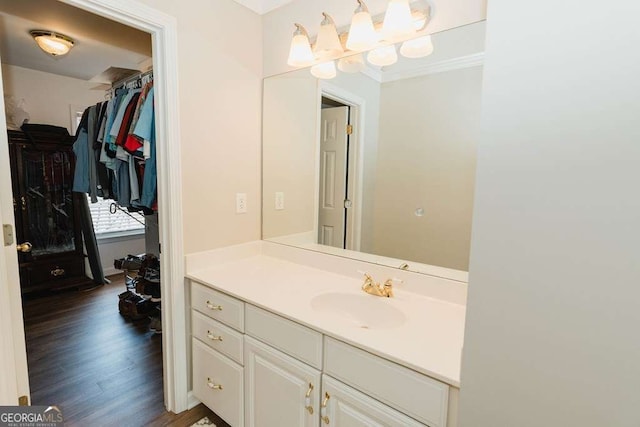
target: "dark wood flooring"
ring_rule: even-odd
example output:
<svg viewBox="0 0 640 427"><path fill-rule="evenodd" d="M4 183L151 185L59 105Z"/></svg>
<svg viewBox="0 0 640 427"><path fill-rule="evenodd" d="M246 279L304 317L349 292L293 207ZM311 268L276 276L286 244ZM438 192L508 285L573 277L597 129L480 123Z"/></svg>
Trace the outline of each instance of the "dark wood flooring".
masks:
<svg viewBox="0 0 640 427"><path fill-rule="evenodd" d="M122 276L112 276L112 283L89 291L69 291L23 298L23 303L32 405L57 405L62 408L67 426L189 426L206 415L219 427L228 426L206 407L200 405L190 411L174 414L166 411L163 401L162 354L162 336L148 331L147 321L130 322L118 313L118 294L125 290Z"/></svg>

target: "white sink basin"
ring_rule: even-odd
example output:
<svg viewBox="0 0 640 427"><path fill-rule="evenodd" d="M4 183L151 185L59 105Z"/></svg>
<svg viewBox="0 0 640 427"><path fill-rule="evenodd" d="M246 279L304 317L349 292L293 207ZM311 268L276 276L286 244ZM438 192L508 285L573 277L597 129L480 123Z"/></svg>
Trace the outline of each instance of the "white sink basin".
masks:
<svg viewBox="0 0 640 427"><path fill-rule="evenodd" d="M319 295L311 299L311 307L317 312L339 317L349 325L365 329L378 329L395 328L404 324L406 320L405 314L400 310L392 305L391 299L369 295L365 293L359 294L334 292Z"/></svg>

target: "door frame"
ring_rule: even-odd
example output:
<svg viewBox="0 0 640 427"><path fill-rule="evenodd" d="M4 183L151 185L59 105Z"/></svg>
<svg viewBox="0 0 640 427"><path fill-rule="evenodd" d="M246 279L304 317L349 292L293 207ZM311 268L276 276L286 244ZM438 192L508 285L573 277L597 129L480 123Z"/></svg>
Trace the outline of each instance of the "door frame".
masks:
<svg viewBox="0 0 640 427"><path fill-rule="evenodd" d="M158 199L160 240L162 244L161 260L163 279L161 284L163 297L163 356L164 404L168 411L181 412L189 408L187 354L183 232L181 156L178 86L178 47L176 18L135 0L58 0L65 3L149 33L152 37L155 96L156 132L158 159ZM21 313L21 300L19 280L11 276L6 279L0 275L0 294L10 291L12 307L20 307L20 317L15 309L9 327L14 334L22 336L22 346L16 344L14 354L16 372L20 384L25 378L28 396L28 375L24 342L24 326ZM5 122L0 122L0 164L9 165ZM5 256L10 272L17 271L17 256L13 245L13 257ZM11 193L10 183L0 181L0 193ZM8 209L6 199L1 199L3 209ZM19 361L23 352L25 361L24 367ZM0 85L0 95L4 94ZM4 356L7 361L8 352Z"/></svg>
<svg viewBox="0 0 640 427"><path fill-rule="evenodd" d="M347 210L347 250L360 251L361 243L363 206L364 157L366 104L365 99L326 81L322 80L319 85L317 122L318 124L316 158L320 156L320 124L322 97L328 98L350 107L350 121L353 125L353 132L350 139L352 153L356 156L350 156L348 165L349 175L356 178L349 183L348 190L352 195L353 208ZM316 166L316 187L314 229L316 239L318 235L320 173L319 162Z"/></svg>

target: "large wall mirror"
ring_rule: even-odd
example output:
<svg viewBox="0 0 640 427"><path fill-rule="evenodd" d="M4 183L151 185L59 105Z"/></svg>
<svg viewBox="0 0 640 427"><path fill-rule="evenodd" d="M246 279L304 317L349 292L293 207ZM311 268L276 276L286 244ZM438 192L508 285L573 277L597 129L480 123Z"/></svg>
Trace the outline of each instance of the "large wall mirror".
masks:
<svg viewBox="0 0 640 427"><path fill-rule="evenodd" d="M265 79L263 107L263 239L409 270L460 278L468 270L477 146L480 133L481 96L485 32L485 22L479 22L431 35L435 51L426 58L412 59L401 58L396 64L382 68L369 66L357 73L339 72L332 80L317 80L306 68Z"/></svg>

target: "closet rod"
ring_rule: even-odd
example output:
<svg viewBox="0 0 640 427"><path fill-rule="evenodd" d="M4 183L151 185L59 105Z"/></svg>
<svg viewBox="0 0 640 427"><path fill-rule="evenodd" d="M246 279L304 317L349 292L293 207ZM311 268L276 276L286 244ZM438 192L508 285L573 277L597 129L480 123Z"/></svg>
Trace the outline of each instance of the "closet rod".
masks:
<svg viewBox="0 0 640 427"><path fill-rule="evenodd" d="M134 81L141 79L146 76L153 75L153 71L152 69L145 72L142 72L120 80L114 83L112 83L112 88L116 88Z"/></svg>

